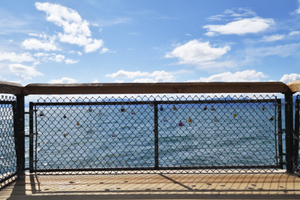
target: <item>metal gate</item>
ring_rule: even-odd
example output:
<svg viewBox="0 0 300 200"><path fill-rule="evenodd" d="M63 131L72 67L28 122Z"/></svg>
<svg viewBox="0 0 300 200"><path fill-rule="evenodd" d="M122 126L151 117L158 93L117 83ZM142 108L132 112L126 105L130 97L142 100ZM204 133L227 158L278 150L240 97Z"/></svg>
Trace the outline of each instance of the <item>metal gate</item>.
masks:
<svg viewBox="0 0 300 200"><path fill-rule="evenodd" d="M16 103L15 99L11 96L5 96L1 95L0 98L0 189L4 187L16 179L17 175L17 158L16 154L15 133L14 135L15 127L15 113Z"/></svg>
<svg viewBox="0 0 300 200"><path fill-rule="evenodd" d="M75 172L92 171L97 173L120 172L130 171L150 173L159 170L173 170L195 172L220 170L233 171L266 170L271 171L283 168L281 101L274 96L244 97L231 97L187 96L176 97L168 96L144 97L139 96L130 98L93 98L77 99L73 98L43 99L30 103L30 172Z"/></svg>

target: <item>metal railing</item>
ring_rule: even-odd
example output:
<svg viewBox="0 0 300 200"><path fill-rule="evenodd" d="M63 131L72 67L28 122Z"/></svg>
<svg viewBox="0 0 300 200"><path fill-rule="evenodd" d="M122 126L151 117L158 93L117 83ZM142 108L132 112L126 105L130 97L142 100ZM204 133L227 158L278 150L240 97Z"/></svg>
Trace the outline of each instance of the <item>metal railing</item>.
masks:
<svg viewBox="0 0 300 200"><path fill-rule="evenodd" d="M299 171L299 94L296 98L296 104L293 105L293 94L300 91L300 81L287 84L276 82L220 83L131 83L117 84L113 83L85 84L31 84L24 86L19 84L0 81L0 93L16 95L14 100L0 98L1 133L0 137L1 141L0 157L1 165L0 189L21 175L27 170L34 172L89 172L108 173L112 172L145 171L146 173L166 171L195 172L227 172L238 171L267 172L284 168L288 174ZM53 95L80 94L94 95L101 94L168 94L167 96L140 96L132 98L88 98L84 99L72 98L48 99L44 97L37 102L30 103L30 112L25 112L25 95ZM253 93L257 94L272 93L284 93L284 103L275 96L255 97L207 97L208 93ZM204 94L206 96L182 96L176 97L169 94ZM26 136L25 131L29 126L30 134ZM26 114L30 114L30 120L25 120ZM28 169L24 162L28 157ZM27 155L27 146L30 146L29 155Z"/></svg>
<svg viewBox="0 0 300 200"><path fill-rule="evenodd" d="M30 172L97 171L104 174L108 171L145 170L149 173L154 170L191 170L195 173L200 170L218 171L222 170L231 171L253 171L258 169L268 171L283 168L282 147L281 112L281 101L274 96L245 97L239 96L220 98L205 96L182 96L176 97L158 96L152 97L141 96L132 98L62 99L40 99L34 103L30 103Z"/></svg>
<svg viewBox="0 0 300 200"><path fill-rule="evenodd" d="M1 95L0 98L0 190L4 186L15 180L17 177L17 164L16 147L14 133L14 122L16 103L15 99L11 96L7 96Z"/></svg>

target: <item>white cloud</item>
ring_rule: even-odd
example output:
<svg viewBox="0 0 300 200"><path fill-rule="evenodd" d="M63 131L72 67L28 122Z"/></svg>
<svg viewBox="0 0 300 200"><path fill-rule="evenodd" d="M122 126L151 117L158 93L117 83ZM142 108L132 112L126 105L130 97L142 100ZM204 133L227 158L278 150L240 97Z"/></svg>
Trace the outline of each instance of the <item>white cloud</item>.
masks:
<svg viewBox="0 0 300 200"><path fill-rule="evenodd" d="M30 33L27 35L37 37L40 35L34 33Z"/></svg>
<svg viewBox="0 0 300 200"><path fill-rule="evenodd" d="M255 12L248 8L234 8L232 9L228 9L223 12L223 14L220 14L208 17L207 20L212 21L221 21L221 20L225 21L240 20L242 18L246 18L255 17L257 14Z"/></svg>
<svg viewBox="0 0 300 200"><path fill-rule="evenodd" d="M261 72L257 72L254 70L246 70L244 71L238 71L234 73L228 72L226 72L218 74L213 75L207 78L203 78L203 77L198 80L191 80L188 82L242 82L257 81L261 81L261 78L265 78L269 77L265 75Z"/></svg>
<svg viewBox="0 0 300 200"><path fill-rule="evenodd" d="M300 74L293 73L289 75L287 74L286 74L279 80L282 82L286 83L295 81L300 80Z"/></svg>
<svg viewBox="0 0 300 200"><path fill-rule="evenodd" d="M98 79L94 79L93 83L99 83Z"/></svg>
<svg viewBox="0 0 300 200"><path fill-rule="evenodd" d="M116 53L116 51L112 51L105 47L103 47L100 52L100 54L107 53Z"/></svg>
<svg viewBox="0 0 300 200"><path fill-rule="evenodd" d="M65 58L65 56L60 54L56 55L52 57L47 58L50 60L52 60L56 62L62 62Z"/></svg>
<svg viewBox="0 0 300 200"><path fill-rule="evenodd" d="M43 76L43 74L37 71L36 71L34 67L27 66L20 64L10 64L9 67L10 71L21 78L26 80L27 79L31 79L31 77L36 76Z"/></svg>
<svg viewBox="0 0 300 200"><path fill-rule="evenodd" d="M261 41L264 42L271 42L275 41L282 40L286 37L283 35L275 34L277 35L266 36L265 35Z"/></svg>
<svg viewBox="0 0 300 200"><path fill-rule="evenodd" d="M67 64L73 64L78 63L78 60L66 59L65 62Z"/></svg>
<svg viewBox="0 0 300 200"><path fill-rule="evenodd" d="M149 74L148 76L151 77L155 77L155 82L171 82L175 80L175 76L172 74L174 73L162 71L154 71L154 72Z"/></svg>
<svg viewBox="0 0 300 200"><path fill-rule="evenodd" d="M208 36L214 36L220 34L227 34L225 35L231 34L244 35L242 34L256 33L264 31L268 29L271 25L275 24L274 20L272 19L264 19L257 17L253 17L255 18L246 18L231 22L224 25L207 25L202 27L205 28L209 31L205 34Z"/></svg>
<svg viewBox="0 0 300 200"><path fill-rule="evenodd" d="M211 61L218 59L219 58L230 50L230 46L218 47L214 47L209 44L209 42L201 42L198 40L192 40L184 44L176 47L173 51L166 54L165 57L168 58L178 58L179 60L179 64L190 64L194 65L203 66L211 64L215 64L217 63ZM215 66L210 66L213 67Z"/></svg>
<svg viewBox="0 0 300 200"><path fill-rule="evenodd" d="M132 82L171 82L175 80L175 78L174 74L178 74L175 72L156 71L155 71L151 73L147 72L133 71L125 71L121 70L117 72L112 74L107 74L106 77L117 78L127 78L131 79L138 78L140 79L136 79ZM138 77L143 77L141 78Z"/></svg>
<svg viewBox="0 0 300 200"><path fill-rule="evenodd" d="M103 46L103 40L94 39L93 42L89 43L90 44L85 45L85 52L87 53L95 51L101 47Z"/></svg>
<svg viewBox="0 0 300 200"><path fill-rule="evenodd" d="M11 62L15 62L19 63L24 62L34 61L34 58L32 57L30 53L27 53L17 54L13 52L0 52L0 61L2 61L6 60Z"/></svg>
<svg viewBox="0 0 300 200"><path fill-rule="evenodd" d="M295 11L296 13L300 14L300 0L298 0L298 4L299 8Z"/></svg>
<svg viewBox="0 0 300 200"><path fill-rule="evenodd" d="M149 75L149 73L147 72L142 72L138 71L134 72L129 71L119 70L118 72L111 74L107 74L106 77L117 78L131 78L131 79L133 78L145 76Z"/></svg>
<svg viewBox="0 0 300 200"><path fill-rule="evenodd" d="M292 36L295 35L299 35L300 33L300 31L292 31L288 34Z"/></svg>
<svg viewBox="0 0 300 200"><path fill-rule="evenodd" d="M36 49L34 50L42 49L46 51L54 51L59 50L54 43L54 40L47 41L43 41L43 42L39 40L35 39L26 39L26 40L22 42L22 46L26 49L31 49L29 50Z"/></svg>
<svg viewBox="0 0 300 200"><path fill-rule="evenodd" d="M47 15L47 20L54 23L56 25L63 28L64 33L58 33L60 41L85 47L85 51L86 53L95 51L104 45L102 39L94 39L90 38L91 36L91 32L89 28L89 24L86 20L82 20L81 16L75 10L62 6L58 4L44 3L36 2L35 5L38 10L44 11Z"/></svg>
<svg viewBox="0 0 300 200"><path fill-rule="evenodd" d="M34 56L39 57L51 55L52 54L50 54L39 52L40 53L35 53Z"/></svg>
<svg viewBox="0 0 300 200"><path fill-rule="evenodd" d="M72 78L64 77L60 79L58 79L50 80L49 83L76 83L76 80Z"/></svg>
<svg viewBox="0 0 300 200"><path fill-rule="evenodd" d="M226 15L213 15L215 16L211 16L207 18L207 20L212 21L218 21L222 20L225 16Z"/></svg>
<svg viewBox="0 0 300 200"><path fill-rule="evenodd" d="M77 53L80 57L82 54L82 53L78 51Z"/></svg>
<svg viewBox="0 0 300 200"><path fill-rule="evenodd" d="M41 63L38 61L37 61L32 64L35 66L39 64Z"/></svg>
<svg viewBox="0 0 300 200"><path fill-rule="evenodd" d="M153 79L149 78L139 78L141 79L136 79L132 82L142 83L146 83L157 82Z"/></svg>
<svg viewBox="0 0 300 200"><path fill-rule="evenodd" d="M100 54L105 53L109 51L109 49L105 47L104 46L100 52Z"/></svg>
<svg viewBox="0 0 300 200"><path fill-rule="evenodd" d="M256 13L250 9L246 8L233 8L235 9L231 9L225 10L224 14L229 15L232 17L236 17L234 18L239 17L237 18L243 17L256 16Z"/></svg>
<svg viewBox="0 0 300 200"><path fill-rule="evenodd" d="M116 83L124 83L124 80L115 80Z"/></svg>
<svg viewBox="0 0 300 200"><path fill-rule="evenodd" d="M40 53L35 53L34 56L35 56L42 59L42 60L46 62L50 60L50 61L61 62L64 60L65 60L65 56L64 55L52 53L53 54L44 53L38 52Z"/></svg>

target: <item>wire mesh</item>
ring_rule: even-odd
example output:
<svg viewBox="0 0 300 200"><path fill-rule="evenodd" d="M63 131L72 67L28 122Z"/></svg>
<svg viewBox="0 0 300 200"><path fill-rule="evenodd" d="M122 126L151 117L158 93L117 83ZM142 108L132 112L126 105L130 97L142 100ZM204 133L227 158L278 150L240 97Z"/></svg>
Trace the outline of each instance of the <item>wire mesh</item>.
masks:
<svg viewBox="0 0 300 200"><path fill-rule="evenodd" d="M278 149L278 118L278 108L276 96L255 96L251 97L235 96L218 97L202 96L136 96L138 97L108 98L87 98L83 99L69 98L43 98L32 104L33 113L30 118L35 122L31 132L33 142L31 146L33 153L31 171L38 172L55 172L93 171L99 173L125 172L129 170L149 173L159 170L172 170L202 172L226 170L226 172L256 170L272 171L280 167L280 153Z"/></svg>
<svg viewBox="0 0 300 200"><path fill-rule="evenodd" d="M14 135L14 107L15 101L14 97L10 96L6 96L2 95L0 98L0 189L2 188L11 182L16 179L16 169L17 171L16 162L16 153Z"/></svg>

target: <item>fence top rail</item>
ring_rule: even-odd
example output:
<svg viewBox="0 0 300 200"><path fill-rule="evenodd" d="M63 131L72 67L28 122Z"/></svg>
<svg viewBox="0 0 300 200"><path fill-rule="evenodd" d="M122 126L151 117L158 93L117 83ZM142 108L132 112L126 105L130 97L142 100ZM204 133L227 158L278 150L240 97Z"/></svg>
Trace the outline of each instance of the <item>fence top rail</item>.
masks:
<svg viewBox="0 0 300 200"><path fill-rule="evenodd" d="M24 94L143 94L166 93L266 93L283 92L281 93L289 92L289 87L283 83L279 82L234 82L236 83L228 82L214 82L202 83L196 82L190 83L182 82L180 83L102 83L80 84L30 84L25 86L24 90Z"/></svg>
<svg viewBox="0 0 300 200"><path fill-rule="evenodd" d="M29 95L58 94L134 94L145 94L168 93L283 93L300 91L300 82L293 82L288 85L281 82L186 82L164 83L89 83L67 84L30 84L23 86L17 83L6 82L0 81L0 93L20 94ZM291 86L292 90L288 87Z"/></svg>
<svg viewBox="0 0 300 200"><path fill-rule="evenodd" d="M24 87L23 85L17 83L11 82L0 81L0 93L9 94L22 94L23 91L22 91Z"/></svg>

